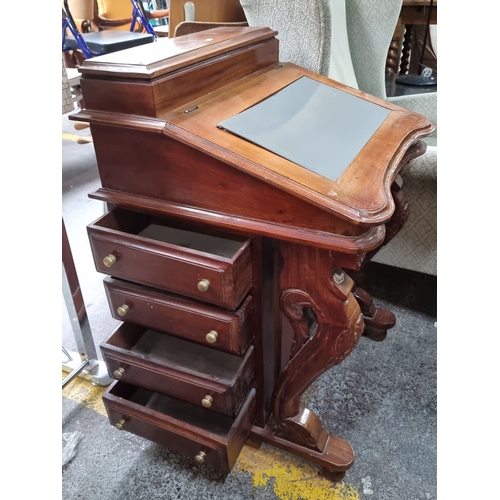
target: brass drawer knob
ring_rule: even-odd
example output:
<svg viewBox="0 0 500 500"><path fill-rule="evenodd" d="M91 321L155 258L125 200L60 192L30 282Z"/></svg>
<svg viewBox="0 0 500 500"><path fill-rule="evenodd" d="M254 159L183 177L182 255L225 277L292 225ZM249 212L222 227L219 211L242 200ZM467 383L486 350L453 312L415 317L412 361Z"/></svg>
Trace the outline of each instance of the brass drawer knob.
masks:
<svg viewBox="0 0 500 500"><path fill-rule="evenodd" d="M110 254L105 257L104 256L103 262L106 267L112 267L116 262L116 257L112 254Z"/></svg>
<svg viewBox="0 0 500 500"><path fill-rule="evenodd" d="M201 451L195 456L195 459L194 459L197 464L203 464L205 460L206 456L206 453Z"/></svg>
<svg viewBox="0 0 500 500"><path fill-rule="evenodd" d="M212 344L216 342L218 337L218 333L216 331L212 330L206 336L207 343L208 342Z"/></svg>
<svg viewBox="0 0 500 500"><path fill-rule="evenodd" d="M211 396L207 395L202 399L202 405L206 408L210 408L212 405L213 399Z"/></svg>
<svg viewBox="0 0 500 500"><path fill-rule="evenodd" d="M121 367L119 368L113 372L115 378L120 379L122 378L125 373L125 369Z"/></svg>
<svg viewBox="0 0 500 500"><path fill-rule="evenodd" d="M115 427L119 430L123 430L125 427L125 420L121 419L117 424L116 422Z"/></svg>
<svg viewBox="0 0 500 500"><path fill-rule="evenodd" d="M208 291L208 290L210 286L210 281L207 279L203 279L198 283L197 287L199 291L204 292Z"/></svg>
<svg viewBox="0 0 500 500"><path fill-rule="evenodd" d="M129 310L129 306L125 305L123 305L117 308L117 313L122 317L123 317L127 314Z"/></svg>

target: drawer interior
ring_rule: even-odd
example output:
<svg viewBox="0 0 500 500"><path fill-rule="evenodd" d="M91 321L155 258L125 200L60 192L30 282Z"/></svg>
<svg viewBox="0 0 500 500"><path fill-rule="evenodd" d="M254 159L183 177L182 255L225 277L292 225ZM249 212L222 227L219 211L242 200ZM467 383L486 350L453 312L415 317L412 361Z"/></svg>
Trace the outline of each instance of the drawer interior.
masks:
<svg viewBox="0 0 500 500"><path fill-rule="evenodd" d="M235 420L227 416L221 414L217 414L206 409L153 391L122 382L109 389L111 394L145 408L148 408L174 419L188 424L194 426L222 437L226 437L230 432Z"/></svg>
<svg viewBox="0 0 500 500"><path fill-rule="evenodd" d="M181 229L179 222L155 217L145 214L117 208L103 217L97 224L108 228L160 242L229 259L233 258L244 245L246 239L226 235L205 233L197 228L187 227L183 224Z"/></svg>
<svg viewBox="0 0 500 500"><path fill-rule="evenodd" d="M134 325L124 324L117 331L106 343L123 348L144 358L160 363L166 363L172 366L178 366L196 373L202 373L219 381L230 383L236 378L243 359L235 355L195 343L154 330L141 328Z"/></svg>
<svg viewBox="0 0 500 500"><path fill-rule="evenodd" d="M139 234L139 236L190 249L208 253L231 259L232 259L241 247L241 243L237 241L215 236L174 228L156 222L152 222L143 230Z"/></svg>

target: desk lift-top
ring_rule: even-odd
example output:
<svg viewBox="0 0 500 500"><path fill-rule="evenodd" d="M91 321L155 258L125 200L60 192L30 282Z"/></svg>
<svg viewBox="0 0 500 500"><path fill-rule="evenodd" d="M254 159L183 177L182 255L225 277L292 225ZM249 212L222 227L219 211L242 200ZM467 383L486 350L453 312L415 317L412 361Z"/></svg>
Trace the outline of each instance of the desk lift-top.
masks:
<svg viewBox="0 0 500 500"><path fill-rule="evenodd" d="M340 480L354 461L354 451L347 441L328 433L316 414L301 404L301 396L318 376L350 355L362 334L381 341L395 322L393 314L374 305L368 293L355 285L359 270L381 246L394 237L409 214L399 173L408 161L422 154L426 147L419 139L434 130L426 118L279 59L277 33L265 27L209 30L87 60L81 67L81 84L86 108L70 118L90 122L102 187L89 196L107 203L110 211L87 227L97 271L105 274L104 284L112 315L122 322L100 346L113 382L103 396L110 421L117 429L128 431L191 457L196 463L230 471L248 438L268 443L316 463L334 480ZM323 134L332 128L329 141L314 141L314 126ZM323 166L301 164L314 156ZM351 156L338 157L351 147Z"/></svg>

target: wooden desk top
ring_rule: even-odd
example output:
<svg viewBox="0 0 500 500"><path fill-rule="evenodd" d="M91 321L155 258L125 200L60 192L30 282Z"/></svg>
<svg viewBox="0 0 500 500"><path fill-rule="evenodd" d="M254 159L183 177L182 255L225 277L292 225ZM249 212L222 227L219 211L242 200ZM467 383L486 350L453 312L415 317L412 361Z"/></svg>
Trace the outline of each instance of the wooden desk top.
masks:
<svg viewBox="0 0 500 500"><path fill-rule="evenodd" d="M341 234L356 234L387 222L395 209L390 187L406 161L423 153L425 146L418 139L432 132L434 126L424 117L294 65L279 63L277 33L267 28L219 28L172 39L161 39L153 44L87 60L81 67L81 82L87 108L71 119L90 122L91 126L128 130L151 134L158 148L171 147L180 143L193 158L207 158L219 171L231 176L248 203L258 204L263 192L275 193L298 211L315 213L315 219L308 220L308 231L317 231L319 240L330 219L335 220ZM307 77L387 109L390 113L353 161L335 181L324 177L219 128L217 124L252 106L303 76ZM181 203L172 198L176 190L171 190L170 163L165 163L165 170L155 170L157 178L140 178L125 186L121 177L103 178L103 190L120 190L126 194L156 191L165 201ZM193 183L193 196L188 197L192 206L205 211L204 220L215 220L214 210L223 212L227 225L242 205L234 198L234 207L217 203L215 196L225 196L223 183L213 185L211 199L200 197L200 187ZM276 231L276 221L293 226L297 217L278 210L262 232L267 234ZM92 131L100 168L104 168L99 156L108 153L107 141ZM250 214L244 213L248 220L239 219L237 225L253 227ZM304 237L304 220L301 227L294 228L295 240ZM171 213L187 213L179 204L170 206ZM170 162L169 151L162 152L163 161ZM258 217L262 222L268 217L262 208ZM165 181L164 189L156 186Z"/></svg>
<svg viewBox="0 0 500 500"><path fill-rule="evenodd" d="M166 123L163 133L212 155L222 154L228 164L330 212L344 217L357 224L376 225L388 219L394 208L390 187L409 148L419 138L427 135L434 128L424 117L294 65L285 63L277 69L266 69L235 84L188 103L162 116ZM306 76L381 106L391 111L387 118L354 160L337 180L328 179L258 146L218 128L216 124L247 109L303 76ZM194 108L193 112L188 113L184 111Z"/></svg>
<svg viewBox="0 0 500 500"><path fill-rule="evenodd" d="M257 43L264 40L272 38L278 33L267 28L231 27L212 29L175 38L160 38L146 48L144 45L92 58L84 61L79 71L86 76L97 75L101 77L132 78L151 82L158 78L199 63L211 60L218 56L225 54L246 46L250 43Z"/></svg>

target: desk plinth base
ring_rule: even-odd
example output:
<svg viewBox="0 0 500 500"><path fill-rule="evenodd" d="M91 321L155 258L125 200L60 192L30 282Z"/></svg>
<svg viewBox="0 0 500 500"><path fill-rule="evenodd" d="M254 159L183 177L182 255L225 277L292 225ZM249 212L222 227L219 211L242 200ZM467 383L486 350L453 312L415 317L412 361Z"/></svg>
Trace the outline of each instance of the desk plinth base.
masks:
<svg viewBox="0 0 500 500"><path fill-rule="evenodd" d="M272 417L267 426L263 428L256 426L253 427L250 435L250 439L258 443L264 442L270 445L293 454L321 466L327 479L337 482L343 479L346 472L354 463L354 451L350 444L346 441L340 438L330 434L327 439L323 452L316 451L279 437L275 435L275 426L272 422Z"/></svg>

